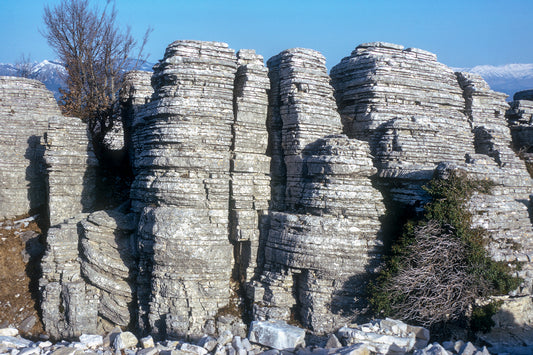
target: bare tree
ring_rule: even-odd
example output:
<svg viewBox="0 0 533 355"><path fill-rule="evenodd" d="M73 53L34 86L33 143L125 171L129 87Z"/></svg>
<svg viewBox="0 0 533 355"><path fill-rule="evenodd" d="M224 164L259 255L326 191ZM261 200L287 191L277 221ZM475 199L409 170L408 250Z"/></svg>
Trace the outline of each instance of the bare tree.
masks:
<svg viewBox="0 0 533 355"><path fill-rule="evenodd" d="M391 310L397 318L414 321L427 327L437 323L455 320L465 315L476 299L487 293L490 286L482 279L472 273L466 252L468 248L465 243L453 235L451 226L444 226L433 220L422 226L418 226L414 232L415 242L408 246L406 252L402 257L401 263L403 266L387 286L386 291L392 300L391 305Z"/></svg>
<svg viewBox="0 0 533 355"><path fill-rule="evenodd" d="M15 63L16 75L16 76L21 77L33 79L36 77L32 71L34 65L33 64L29 55L22 54L19 60Z"/></svg>
<svg viewBox="0 0 533 355"><path fill-rule="evenodd" d="M137 47L137 43L132 36L129 27L124 31L120 30L116 23L117 12L113 2L108 0L104 8L90 7L89 0L62 0L58 5L52 8L45 6L43 18L46 28L42 33L65 66L67 74L65 81L67 86L66 90L60 90L62 94L61 105L65 114L79 117L86 121L93 136L93 141L99 144L105 134L113 125L112 106L116 99L116 92L121 87L123 75L128 66L133 50ZM139 48L137 64L142 58L142 52L152 29L148 29Z"/></svg>

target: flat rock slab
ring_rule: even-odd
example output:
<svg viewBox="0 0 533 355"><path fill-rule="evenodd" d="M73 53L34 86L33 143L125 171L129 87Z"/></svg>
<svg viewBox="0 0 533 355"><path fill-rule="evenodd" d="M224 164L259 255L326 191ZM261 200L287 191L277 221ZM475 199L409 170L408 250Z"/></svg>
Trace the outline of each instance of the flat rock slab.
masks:
<svg viewBox="0 0 533 355"><path fill-rule="evenodd" d="M272 321L255 321L251 323L248 339L252 342L280 350L287 349L293 349L299 346L305 346L305 330L288 324L282 321L276 320Z"/></svg>

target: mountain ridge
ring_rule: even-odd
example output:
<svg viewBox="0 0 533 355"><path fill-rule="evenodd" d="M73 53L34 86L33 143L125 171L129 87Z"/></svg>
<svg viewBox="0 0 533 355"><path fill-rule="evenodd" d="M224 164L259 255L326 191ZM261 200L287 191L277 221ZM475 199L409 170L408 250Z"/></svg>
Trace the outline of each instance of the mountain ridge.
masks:
<svg viewBox="0 0 533 355"><path fill-rule="evenodd" d="M533 88L533 63L511 63L503 65L479 65L468 68L452 68L456 71L464 71L480 75L489 85L492 90L507 94L510 101L515 92ZM44 61L31 63L32 66L30 78L36 79L42 81L49 90L53 92L56 99L60 98L59 88L65 85L62 78L66 73L61 63L56 60L42 60ZM6 63L0 63L0 75L9 76L17 76L18 69L16 64ZM154 63L144 61L139 70L151 71ZM134 67L134 59L129 67Z"/></svg>

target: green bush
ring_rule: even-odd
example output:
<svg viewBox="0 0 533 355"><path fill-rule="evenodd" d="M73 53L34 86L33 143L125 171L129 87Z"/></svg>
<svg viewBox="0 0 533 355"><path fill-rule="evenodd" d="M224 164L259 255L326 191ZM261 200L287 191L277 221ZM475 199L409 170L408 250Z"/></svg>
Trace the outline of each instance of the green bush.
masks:
<svg viewBox="0 0 533 355"><path fill-rule="evenodd" d="M474 181L452 170L447 179L432 179L425 188L433 200L425 206L425 214L420 220L407 222L403 233L392 247L391 253L376 280L369 285L369 301L375 313L381 316L387 316L430 327L434 324L443 324L463 319L469 319L476 299L505 294L517 288L521 282L520 278L512 277L510 267L502 262L496 262L489 257L484 244L488 236L488 232L480 228L472 228L472 216L466 206L473 193L490 193L493 185L490 181ZM494 309L486 309L486 314L497 311ZM475 320L484 318L476 316Z"/></svg>

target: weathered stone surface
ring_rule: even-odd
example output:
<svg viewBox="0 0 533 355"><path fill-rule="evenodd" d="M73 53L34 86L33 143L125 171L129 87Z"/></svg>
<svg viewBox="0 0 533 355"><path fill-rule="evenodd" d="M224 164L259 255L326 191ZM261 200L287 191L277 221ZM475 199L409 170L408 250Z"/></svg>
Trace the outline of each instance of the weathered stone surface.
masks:
<svg viewBox="0 0 533 355"><path fill-rule="evenodd" d="M81 252L81 272L85 279L92 285L100 290L98 313L116 325L127 326L130 322L130 315L133 310L134 305L132 304L135 292L135 278L137 266L134 257L132 234L136 228L133 214L126 215L116 211L99 211L91 214L85 219L80 222L81 226L80 240Z"/></svg>
<svg viewBox="0 0 533 355"><path fill-rule="evenodd" d="M426 201L427 197L420 187L431 178L435 167L442 161L463 162L466 153L474 153L473 135L470 131L470 123L464 113L465 102L461 88L453 71L437 61L434 54L421 50L379 42L360 45L354 51L331 70L332 83L335 88L335 93L345 132L351 137L355 137L369 142L375 165L381 178L380 182L389 189L393 200L410 206Z"/></svg>
<svg viewBox="0 0 533 355"><path fill-rule="evenodd" d="M237 54L238 69L235 77L234 100L233 110L234 116L232 150L230 170L231 174L230 187L230 238L235 243L237 262L239 266L240 278L249 282L257 268L260 236L267 226L270 195L270 167L271 159L267 155L268 141L267 122L268 98L267 91L270 87L266 69L263 63L263 58L252 50L240 50Z"/></svg>
<svg viewBox="0 0 533 355"><path fill-rule="evenodd" d="M528 95L518 95L522 93L516 93L514 96L514 100L510 104L510 109L507 111L506 116L510 130L511 128L512 141L514 150L520 153L520 157L526 162L530 175L533 174L533 97Z"/></svg>
<svg viewBox="0 0 533 355"><path fill-rule="evenodd" d="M82 212L93 212L96 202L96 183L98 162L94 154L91 141L88 136L87 125L77 118L71 117L54 116L49 119L48 130L46 136L46 150L44 157L47 167L48 201L50 224L55 225Z"/></svg>
<svg viewBox="0 0 533 355"><path fill-rule="evenodd" d="M42 317L45 328L52 338L72 338L85 334L98 334L98 316L103 317L115 324L129 325L133 296L134 275L136 268L132 254L131 235L135 227L133 215L125 215L117 211L100 211L92 214L81 214L51 228L48 233L47 242L47 250L42 262L42 277L40 281Z"/></svg>
<svg viewBox="0 0 533 355"><path fill-rule="evenodd" d="M48 334L54 339L78 337L84 333L96 334L97 327L98 290L85 282L81 277L80 264L78 257L78 223L88 214L81 214L49 229L47 239L47 249L41 264L42 270L42 276L39 282L41 297L42 320Z"/></svg>
<svg viewBox="0 0 533 355"><path fill-rule="evenodd" d="M509 261L526 261L525 269L519 273L527 280L518 292L531 293L531 238L532 228L529 216L529 196L532 191L532 183L524 164L511 149L511 136L504 117L507 107L504 94L493 92L479 76L467 73L454 73L444 65L437 62L435 56L424 51L393 46L381 43L374 43L360 46L331 71L332 78L340 111L348 134L369 141L380 179L379 183L391 197L402 205L422 206L426 199L420 187L432 177L437 166L443 161L460 166L469 171L468 176L479 179L489 179L497 183L492 195L476 195L470 203L475 224L491 231L488 249L495 259Z"/></svg>
<svg viewBox="0 0 533 355"><path fill-rule="evenodd" d="M294 326L289 325L282 321L255 321L251 323L248 337L251 342L256 343L276 349L280 350L287 349L293 349L299 346L305 346L305 330Z"/></svg>
<svg viewBox="0 0 533 355"><path fill-rule="evenodd" d="M128 72L124 76L124 84L119 93L120 111L120 127L124 147L128 152L130 158L130 162L134 162L134 150L132 136L132 128L135 118L143 115L142 112L145 104L149 102L153 93L153 89L151 85L151 78L154 72L136 70Z"/></svg>
<svg viewBox="0 0 533 355"><path fill-rule="evenodd" d="M423 349L427 344L429 340L429 330L419 327L413 327L397 320L389 319L385 319L365 324L351 328L344 326L337 331L337 336L347 345L362 343L367 344L370 350L379 354L402 354L417 349Z"/></svg>
<svg viewBox="0 0 533 355"><path fill-rule="evenodd" d="M340 135L340 117L336 111L333 93L328 81L323 57L315 51L303 49L292 49L281 53L269 61L272 71L278 71L273 87L278 86L279 100L271 100L271 105L279 101L282 136L280 154L283 154L286 181L280 172L273 182L281 184L273 189L285 186L285 193L277 197L278 208L285 208L285 212L271 212L269 234L264 244L265 264L259 280L250 287L254 305L254 319L289 319L292 308L297 308L303 324L320 333L330 331L346 321L343 312L355 308L356 302L360 301L365 277L379 265L381 244L379 219L385 212L380 193L372 187L369 177L375 173L367 143Z"/></svg>
<svg viewBox="0 0 533 355"><path fill-rule="evenodd" d="M119 350L127 349L135 347L138 343L138 340L136 336L132 333L128 331L124 332L122 332L117 335L114 340L113 344L113 348L118 351Z"/></svg>
<svg viewBox="0 0 533 355"><path fill-rule="evenodd" d="M45 165L43 159L44 149L44 135L48 128L48 119L61 114L52 93L48 91L41 82L25 78L0 76L0 117L2 121L0 128L0 219L10 218L28 213L32 209L46 205Z"/></svg>
<svg viewBox="0 0 533 355"><path fill-rule="evenodd" d="M140 213L140 265L139 286L140 322L142 327L151 327L154 334L181 336L201 331L206 320L214 317L220 307L228 304L230 291L229 282L233 265L233 247L228 238L228 220L230 165L232 142L234 80L237 67L234 51L222 42L177 41L168 46L164 57L154 68L152 101L144 106L145 116L137 118L134 123L135 170L136 175L131 192L133 210Z"/></svg>

